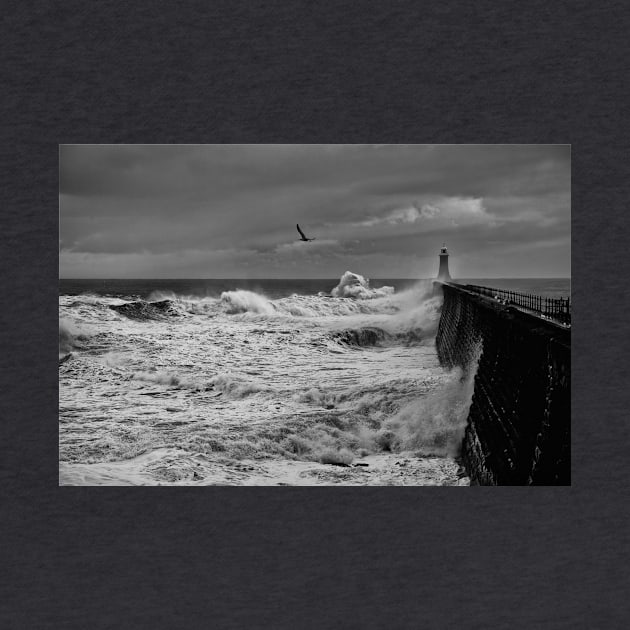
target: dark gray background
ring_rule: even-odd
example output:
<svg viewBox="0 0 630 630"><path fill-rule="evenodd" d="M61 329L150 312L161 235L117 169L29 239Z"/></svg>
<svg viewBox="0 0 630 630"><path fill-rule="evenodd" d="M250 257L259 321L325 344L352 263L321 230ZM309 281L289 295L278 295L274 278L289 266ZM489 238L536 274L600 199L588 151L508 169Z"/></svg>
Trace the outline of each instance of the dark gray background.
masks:
<svg viewBox="0 0 630 630"><path fill-rule="evenodd" d="M625 628L628 622L627 342L627 264L625 216L628 173L628 14L622 2L461 3L377 2L289 2L87 3L3 3L3 141L2 162L3 314L1 423L2 551L0 625L4 628ZM571 143L573 195L573 485L569 488L274 488L58 488L57 483L57 351L58 143L324 142L337 143Z"/></svg>

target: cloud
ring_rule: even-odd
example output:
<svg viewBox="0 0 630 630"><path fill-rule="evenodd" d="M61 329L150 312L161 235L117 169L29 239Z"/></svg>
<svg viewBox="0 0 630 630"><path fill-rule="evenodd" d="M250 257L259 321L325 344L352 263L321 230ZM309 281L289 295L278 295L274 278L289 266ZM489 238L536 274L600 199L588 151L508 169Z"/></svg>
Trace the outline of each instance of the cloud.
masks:
<svg viewBox="0 0 630 630"><path fill-rule="evenodd" d="M412 206L413 207L404 208L395 210L386 217L386 221L391 224L408 223L414 223L420 216L418 209Z"/></svg>
<svg viewBox="0 0 630 630"><path fill-rule="evenodd" d="M431 203L413 202L412 204L387 211L379 216L374 216L351 224L358 227L372 227L380 225L394 225L413 224L424 220L429 221L443 219L453 225L459 220L470 221L486 221L490 222L494 220L488 213L483 204L483 199L477 198L448 197L440 199Z"/></svg>
<svg viewBox="0 0 630 630"><path fill-rule="evenodd" d="M392 225L401 224L410 224L422 219L432 219L442 211L435 206L428 204L418 205L420 204L411 204L413 205L394 209L383 216L370 218L356 223L359 226L370 227L384 223Z"/></svg>
<svg viewBox="0 0 630 630"><path fill-rule="evenodd" d="M278 245L274 250L275 253L280 254L294 254L307 255L315 250L318 251L325 249L337 248L340 244L338 240L332 239L316 239L305 244L303 241L297 241L290 243L283 243Z"/></svg>
<svg viewBox="0 0 630 630"><path fill-rule="evenodd" d="M235 269L245 269L260 260L260 255L255 250L231 249L220 250L181 250L177 252L155 253L144 251L126 253L78 252L63 250L60 254L59 264L61 277L76 278L94 277L99 278L135 278L158 277L162 278L217 277L233 277ZM155 269L159 270L159 277L155 273Z"/></svg>
<svg viewBox="0 0 630 630"><path fill-rule="evenodd" d="M412 206L401 208L395 209L381 217L373 217L357 223L360 226L371 227L383 223L387 223L392 225L408 223L413 223L420 218L421 214L416 207Z"/></svg>
<svg viewBox="0 0 630 630"><path fill-rule="evenodd" d="M298 275L334 277L332 264L351 267L334 256L351 258L363 251L369 264L383 277L414 267L414 252L433 249L445 240L455 251L484 251L489 258L493 255L490 241L500 241L503 247L534 246L552 234L570 234L570 147L550 145L203 145L197 146L69 145L60 148L60 242L64 253L92 255L85 260L99 261L98 273L112 278L118 274L176 273L178 259L188 261L179 273L218 277L241 276L243 264L265 277L281 277L288 261ZM296 242L295 223L319 239L308 244ZM201 252L254 252L250 254L224 254L211 265ZM558 259L570 261L570 247L559 244ZM382 264L368 250L373 241ZM505 274L519 270L508 262ZM71 269L64 265L62 277Z"/></svg>
<svg viewBox="0 0 630 630"><path fill-rule="evenodd" d="M440 208L436 207L429 204L423 204L420 209L420 215L424 218L431 219L441 212Z"/></svg>

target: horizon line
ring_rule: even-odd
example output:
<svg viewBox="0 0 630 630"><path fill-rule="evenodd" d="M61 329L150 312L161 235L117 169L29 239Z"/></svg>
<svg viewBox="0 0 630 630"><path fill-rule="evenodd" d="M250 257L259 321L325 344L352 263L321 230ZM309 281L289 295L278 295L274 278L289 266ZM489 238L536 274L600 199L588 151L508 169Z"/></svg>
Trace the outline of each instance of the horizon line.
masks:
<svg viewBox="0 0 630 630"><path fill-rule="evenodd" d="M129 280L131 281L148 280L253 280L337 280L338 276L300 277L229 277L224 277L128 277L89 277L57 278L61 281L94 280ZM531 279L555 279L570 280L572 276L486 276L481 275L456 278L451 278L454 280L485 279L502 280ZM406 277L384 276L376 277L372 275L371 280L438 280L434 277ZM363 274L356 274L365 277Z"/></svg>

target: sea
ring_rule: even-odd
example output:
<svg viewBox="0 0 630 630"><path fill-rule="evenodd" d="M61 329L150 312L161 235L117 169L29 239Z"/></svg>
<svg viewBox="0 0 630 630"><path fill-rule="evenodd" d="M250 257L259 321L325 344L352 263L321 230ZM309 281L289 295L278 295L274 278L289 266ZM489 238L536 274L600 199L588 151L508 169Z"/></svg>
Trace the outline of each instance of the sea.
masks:
<svg viewBox="0 0 630 630"><path fill-rule="evenodd" d="M434 344L442 301L430 280L390 279L370 280L349 270L336 279L59 280L59 485L355 485L469 485L458 456L473 391L475 364L465 372L440 367ZM570 279L465 279L460 282L556 297L570 296Z"/></svg>

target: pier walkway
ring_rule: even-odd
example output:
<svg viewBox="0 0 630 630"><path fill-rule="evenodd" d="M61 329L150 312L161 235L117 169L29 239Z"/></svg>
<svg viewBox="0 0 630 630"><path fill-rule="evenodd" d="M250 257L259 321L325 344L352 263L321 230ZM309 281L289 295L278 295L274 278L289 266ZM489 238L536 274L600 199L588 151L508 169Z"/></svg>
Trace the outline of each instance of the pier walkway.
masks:
<svg viewBox="0 0 630 630"><path fill-rule="evenodd" d="M571 304L570 297L564 298L550 298L532 294L523 293L507 290L475 285L460 285L465 289L491 298L500 303L517 308L521 311L566 327L571 327Z"/></svg>

